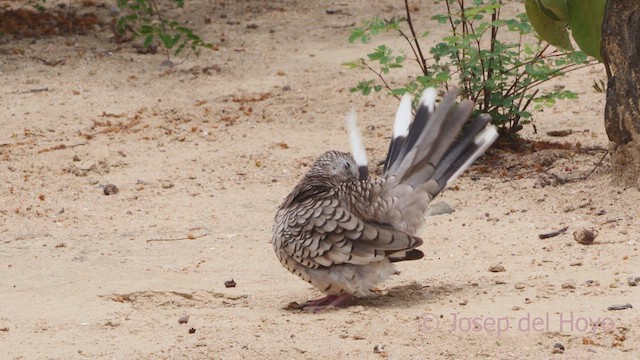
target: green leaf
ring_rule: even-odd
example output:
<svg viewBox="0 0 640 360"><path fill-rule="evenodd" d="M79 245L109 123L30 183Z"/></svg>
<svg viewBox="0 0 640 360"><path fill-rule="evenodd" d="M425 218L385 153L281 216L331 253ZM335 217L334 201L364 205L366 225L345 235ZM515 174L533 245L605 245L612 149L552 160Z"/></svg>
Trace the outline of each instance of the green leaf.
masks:
<svg viewBox="0 0 640 360"><path fill-rule="evenodd" d="M393 95L400 96L405 95L403 94L407 93L407 89L405 88L399 88L395 89L392 89L390 93Z"/></svg>
<svg viewBox="0 0 640 360"><path fill-rule="evenodd" d="M145 39L143 45L144 48L146 48L150 46L153 40L153 35L148 35Z"/></svg>
<svg viewBox="0 0 640 360"><path fill-rule="evenodd" d="M447 15L443 14L438 14L431 17L432 20L436 20L438 23L443 24L447 23L449 21L449 17Z"/></svg>
<svg viewBox="0 0 640 360"><path fill-rule="evenodd" d="M602 25L605 10L606 0L590 0L588 5L582 0L567 0L567 6L569 11L570 21L570 25L574 39L582 51L602 62L603 58L600 50Z"/></svg>
<svg viewBox="0 0 640 360"><path fill-rule="evenodd" d="M567 0L538 0L541 10L547 14L548 14L550 11L557 20L565 23L569 23L569 13L567 5ZM589 0L589 5L584 5L590 7L591 3ZM586 4L583 0L581 4Z"/></svg>
<svg viewBox="0 0 640 360"><path fill-rule="evenodd" d="M359 28L355 28L351 33L348 39L349 43L353 43L354 42L358 39L360 39L362 43L367 43L368 41L368 37L363 29Z"/></svg>
<svg viewBox="0 0 640 360"><path fill-rule="evenodd" d="M535 0L525 0L525 8L529 19L532 25L541 38L551 44L559 48L572 51L573 47L569 38L569 34L564 23L554 20L546 15L540 8Z"/></svg>

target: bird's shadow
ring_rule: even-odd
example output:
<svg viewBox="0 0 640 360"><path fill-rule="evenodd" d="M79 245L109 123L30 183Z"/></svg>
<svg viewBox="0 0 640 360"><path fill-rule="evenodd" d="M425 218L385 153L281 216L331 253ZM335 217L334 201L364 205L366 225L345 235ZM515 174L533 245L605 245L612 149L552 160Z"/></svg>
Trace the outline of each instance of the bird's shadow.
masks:
<svg viewBox="0 0 640 360"><path fill-rule="evenodd" d="M378 291L376 296L354 299L348 304L352 306L357 305L376 308L395 307L412 307L418 304L434 303L440 300L448 298L459 292L464 291L464 287L451 284L443 284L435 286L427 285L423 285L414 281L412 284L401 285Z"/></svg>

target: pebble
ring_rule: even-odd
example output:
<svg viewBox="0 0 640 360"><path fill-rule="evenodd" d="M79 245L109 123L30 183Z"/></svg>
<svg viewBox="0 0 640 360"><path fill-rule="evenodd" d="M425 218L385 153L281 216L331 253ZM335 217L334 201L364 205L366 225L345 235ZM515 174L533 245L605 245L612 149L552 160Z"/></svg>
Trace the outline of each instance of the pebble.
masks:
<svg viewBox="0 0 640 360"><path fill-rule="evenodd" d="M183 315L178 319L178 323L180 324L184 324L188 323L190 316L186 314L184 315Z"/></svg>
<svg viewBox="0 0 640 360"><path fill-rule="evenodd" d="M565 351L565 347L560 343L555 343L557 344L554 344L552 352L554 354L561 354Z"/></svg>
<svg viewBox="0 0 640 360"><path fill-rule="evenodd" d="M632 276L627 279L628 285L633 287L638 285L640 282L640 276Z"/></svg>
<svg viewBox="0 0 640 360"><path fill-rule="evenodd" d="M612 305L607 308L607 310L613 311L618 310L632 309L634 307L629 303L625 304L618 304Z"/></svg>
<svg viewBox="0 0 640 360"><path fill-rule="evenodd" d="M377 344L379 345L375 345L373 349L374 353L379 354L384 354L386 352L385 349L385 345L381 344Z"/></svg>
<svg viewBox="0 0 640 360"><path fill-rule="evenodd" d="M111 184L108 184L104 186L103 191L104 195L114 195L118 193L119 191L119 190L115 185Z"/></svg>
<svg viewBox="0 0 640 360"><path fill-rule="evenodd" d="M491 265L488 270L491 272L505 272L506 270L504 266L502 265Z"/></svg>
<svg viewBox="0 0 640 360"><path fill-rule="evenodd" d="M236 282L232 279L224 282L225 287L228 288L233 288L237 286Z"/></svg>
<svg viewBox="0 0 640 360"><path fill-rule="evenodd" d="M598 235L598 231L592 228L582 228L573 232L573 234L575 241L581 244L585 245L589 245L593 243L595 239Z"/></svg>
<svg viewBox="0 0 640 360"><path fill-rule="evenodd" d="M568 282L567 283L563 283L561 287L563 288L561 289L574 289L576 288L575 284Z"/></svg>
<svg viewBox="0 0 640 360"><path fill-rule="evenodd" d="M427 216L434 216L453 213L455 211L450 205L443 201L441 201L430 206L428 210L427 211Z"/></svg>

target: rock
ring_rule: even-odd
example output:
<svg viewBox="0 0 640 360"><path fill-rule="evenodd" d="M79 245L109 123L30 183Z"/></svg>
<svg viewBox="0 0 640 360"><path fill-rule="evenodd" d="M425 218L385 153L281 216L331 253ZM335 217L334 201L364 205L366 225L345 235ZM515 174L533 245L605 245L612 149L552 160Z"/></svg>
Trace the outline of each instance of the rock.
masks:
<svg viewBox="0 0 640 360"><path fill-rule="evenodd" d="M227 288L231 288L236 287L237 284L236 283L233 279L229 280L228 280L224 282L225 287Z"/></svg>
<svg viewBox="0 0 640 360"><path fill-rule="evenodd" d="M575 284L568 282L567 283L563 283L561 287L563 289L574 289L576 288Z"/></svg>
<svg viewBox="0 0 640 360"><path fill-rule="evenodd" d="M613 311L629 309L631 309L634 307L629 303L625 304L618 304L612 305L607 308L607 310Z"/></svg>
<svg viewBox="0 0 640 360"><path fill-rule="evenodd" d="M386 352L385 349L385 345L381 344L377 344L379 345L375 345L373 349L374 353L379 354L384 354Z"/></svg>
<svg viewBox="0 0 640 360"><path fill-rule="evenodd" d="M575 241L581 244L585 245L589 245L593 243L595 239L598 235L598 231L592 228L581 228L573 232L573 234Z"/></svg>
<svg viewBox="0 0 640 360"><path fill-rule="evenodd" d="M499 265L494 265L490 266L488 270L491 272L504 272L506 271L505 266L497 264Z"/></svg>
<svg viewBox="0 0 640 360"><path fill-rule="evenodd" d="M188 323L190 316L186 314L184 315L183 315L178 319L178 323L180 324L184 324Z"/></svg>
<svg viewBox="0 0 640 360"><path fill-rule="evenodd" d="M554 344L552 352L554 354L561 354L565 351L565 347L560 343L555 343L557 344Z"/></svg>
<svg viewBox="0 0 640 360"><path fill-rule="evenodd" d="M632 286L637 286L640 282L640 276L632 276L627 279L628 285L634 287Z"/></svg>
<svg viewBox="0 0 640 360"><path fill-rule="evenodd" d="M443 201L439 202L431 205L427 211L427 216L434 216L453 213L455 211L450 205Z"/></svg>
<svg viewBox="0 0 640 360"><path fill-rule="evenodd" d="M118 193L119 191L119 190L115 185L111 184L108 184L104 186L103 191L104 195L114 195Z"/></svg>

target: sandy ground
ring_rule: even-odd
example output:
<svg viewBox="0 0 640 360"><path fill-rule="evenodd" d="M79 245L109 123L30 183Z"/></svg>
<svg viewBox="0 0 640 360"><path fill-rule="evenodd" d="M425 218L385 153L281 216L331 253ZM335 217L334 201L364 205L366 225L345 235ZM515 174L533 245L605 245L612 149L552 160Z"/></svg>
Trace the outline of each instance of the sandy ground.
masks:
<svg viewBox="0 0 640 360"><path fill-rule="evenodd" d="M592 81L605 78L601 67L591 67L554 82L577 92L581 98L535 114L537 135L528 126L522 134L528 139L558 141L593 149L579 152L575 147L514 154L493 150L474 169L438 198L455 208L455 213L430 217L423 232L425 259L399 264L400 273L380 287L379 297L357 301L347 308L315 314L283 309L292 301L300 302L322 295L278 264L269 241L274 211L317 155L328 149L349 150L342 117L352 107L357 109L372 162L384 157L397 101L381 93L366 97L348 92L349 87L371 75L339 66L364 54L372 46L347 43L350 27L368 17L401 14L401 1L316 2L192 1L187 6L195 31L220 47L171 69L162 65L163 56L138 54L131 43L117 44L107 26L84 35L3 41L0 51L0 359L104 359L319 358L461 359L470 358L638 359L640 355L640 287L631 287L626 278L640 275L639 190L612 186L607 157L591 176L581 180L602 157L608 144L603 125L604 94L592 90ZM599 231L594 245L577 244L571 233L585 226ZM422 0L414 16L427 18L436 5ZM565 227L568 232L546 240L537 235ZM563 139L547 137L548 130L573 130ZM608 306L629 303L635 308L617 311L607 310ZM116 185L120 192L106 197L106 184ZM564 345L564 354L553 354L556 342ZM108 6L96 10L108 20ZM235 288L224 287L231 278L238 284ZM184 315L190 316L187 325L177 322ZM499 264L503 272L488 271Z"/></svg>

